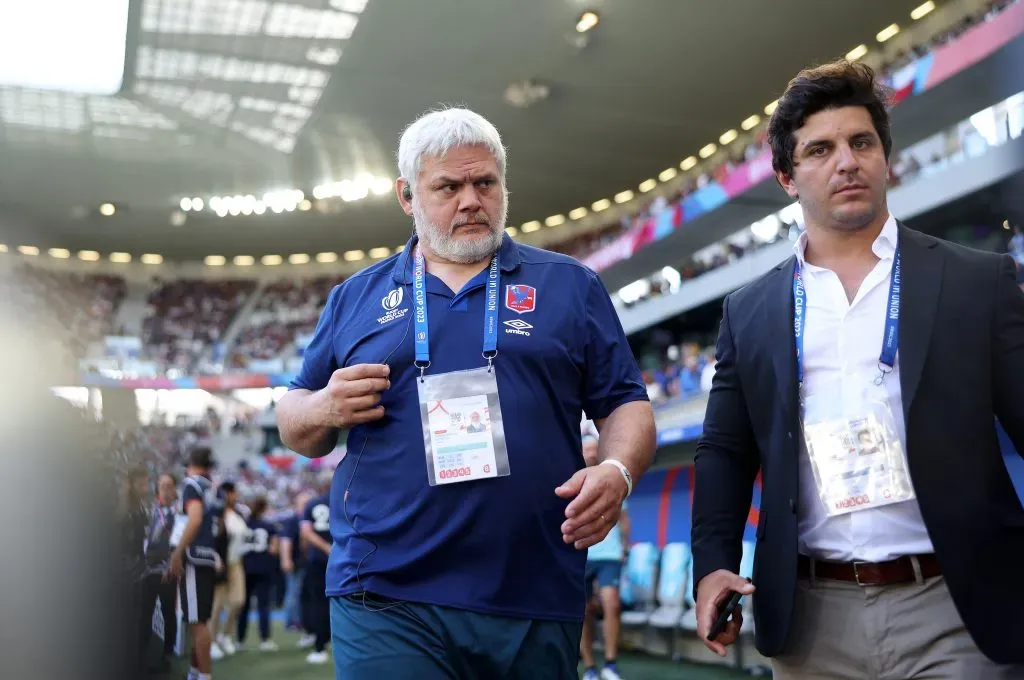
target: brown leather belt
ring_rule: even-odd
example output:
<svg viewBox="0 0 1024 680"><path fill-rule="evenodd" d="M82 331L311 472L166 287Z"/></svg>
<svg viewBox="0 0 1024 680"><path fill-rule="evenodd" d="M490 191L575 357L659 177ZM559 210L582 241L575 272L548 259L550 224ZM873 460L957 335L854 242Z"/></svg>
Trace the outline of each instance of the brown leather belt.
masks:
<svg viewBox="0 0 1024 680"><path fill-rule="evenodd" d="M836 562L813 560L813 578L851 582L864 586L883 586L909 583L917 580L914 564L915 558L920 567L920 578L927 579L941 575L941 571L937 558L933 553L913 556L905 556L889 561L877 563L865 562ZM802 578L811 578L812 572L811 565L812 559L800 554L798 561L798 576Z"/></svg>

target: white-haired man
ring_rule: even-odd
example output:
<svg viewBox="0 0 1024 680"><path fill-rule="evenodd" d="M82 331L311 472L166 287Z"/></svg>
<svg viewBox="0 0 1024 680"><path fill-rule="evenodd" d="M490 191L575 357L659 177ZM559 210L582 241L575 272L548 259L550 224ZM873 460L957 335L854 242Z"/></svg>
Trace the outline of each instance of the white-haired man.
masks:
<svg viewBox="0 0 1024 680"><path fill-rule="evenodd" d="M482 117L463 108L425 114L406 129L399 145L397 194L417 230L402 253L353 275L331 293L297 378L276 409L282 438L290 448L314 458L333 450L340 430L349 430L347 453L335 475L331 498L332 551L327 574L336 675L350 680L576 678L584 600L585 549L601 541L618 519L621 505L654 456L654 420L642 378L604 286L593 272L568 257L517 244L504 234L508 197L505 181L505 153L498 131ZM579 425L584 410L601 428L601 464L587 468L582 458ZM474 411L486 427L468 429Z"/></svg>

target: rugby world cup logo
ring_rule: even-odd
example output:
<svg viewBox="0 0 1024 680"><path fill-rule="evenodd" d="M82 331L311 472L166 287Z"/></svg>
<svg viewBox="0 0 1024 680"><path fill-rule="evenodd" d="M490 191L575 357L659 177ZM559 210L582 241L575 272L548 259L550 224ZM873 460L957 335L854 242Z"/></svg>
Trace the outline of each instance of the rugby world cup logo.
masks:
<svg viewBox="0 0 1024 680"><path fill-rule="evenodd" d="M385 310L390 311L395 310L403 301L403 288L398 288L391 291L382 299L382 305Z"/></svg>

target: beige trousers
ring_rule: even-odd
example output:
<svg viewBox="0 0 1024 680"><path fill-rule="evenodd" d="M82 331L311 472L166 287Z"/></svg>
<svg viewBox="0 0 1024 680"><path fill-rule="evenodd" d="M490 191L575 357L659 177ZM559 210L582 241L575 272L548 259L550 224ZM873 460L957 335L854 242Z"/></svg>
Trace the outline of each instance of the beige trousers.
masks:
<svg viewBox="0 0 1024 680"><path fill-rule="evenodd" d="M244 602L246 590L246 582L244 568L241 561L227 564L227 581L217 584L214 591L213 606L211 617L211 631L215 638L219 633L231 636L235 633L236 618ZM227 616L226 621L222 621L222 615L226 612Z"/></svg>
<svg viewBox="0 0 1024 680"><path fill-rule="evenodd" d="M1024 679L1024 666L999 666L990 661L980 652L965 628L942 576L919 583L881 587L862 587L855 584L821 579L813 580L799 579L789 649L786 653L773 659L773 672L775 680L993 680Z"/></svg>

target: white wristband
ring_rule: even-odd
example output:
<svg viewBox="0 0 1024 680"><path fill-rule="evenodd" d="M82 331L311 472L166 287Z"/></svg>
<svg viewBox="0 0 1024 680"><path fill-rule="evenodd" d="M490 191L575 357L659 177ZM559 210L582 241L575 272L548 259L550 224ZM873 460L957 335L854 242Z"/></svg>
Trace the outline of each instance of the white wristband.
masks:
<svg viewBox="0 0 1024 680"><path fill-rule="evenodd" d="M627 467L620 461L613 459L607 459L601 462L602 465L606 464L614 466L620 471L627 485L627 492L626 497L628 498L631 494L633 486L632 476Z"/></svg>

